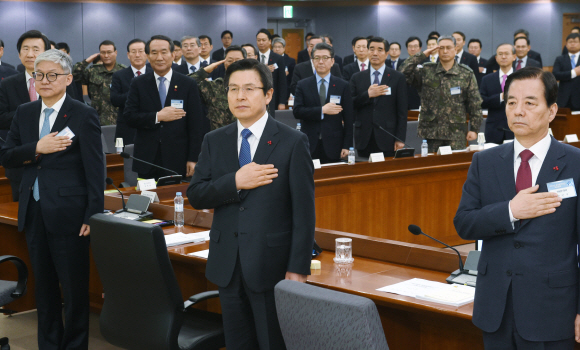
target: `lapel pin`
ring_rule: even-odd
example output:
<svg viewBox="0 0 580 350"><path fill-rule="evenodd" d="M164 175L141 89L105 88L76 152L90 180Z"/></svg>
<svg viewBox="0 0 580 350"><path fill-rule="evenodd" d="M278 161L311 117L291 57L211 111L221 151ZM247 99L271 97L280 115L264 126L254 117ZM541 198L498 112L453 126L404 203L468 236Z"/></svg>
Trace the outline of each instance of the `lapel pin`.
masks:
<svg viewBox="0 0 580 350"><path fill-rule="evenodd" d="M269 140L268 142L267 140L268 145L271 145L272 143L273 142Z"/></svg>
<svg viewBox="0 0 580 350"><path fill-rule="evenodd" d="M63 117L64 118L66 118L67 117L66 113Z"/></svg>
<svg viewBox="0 0 580 350"><path fill-rule="evenodd" d="M335 87L335 84L333 84L333 87Z"/></svg>
<svg viewBox="0 0 580 350"><path fill-rule="evenodd" d="M556 165L553 169L554 171L558 171L559 169L558 165L557 167Z"/></svg>

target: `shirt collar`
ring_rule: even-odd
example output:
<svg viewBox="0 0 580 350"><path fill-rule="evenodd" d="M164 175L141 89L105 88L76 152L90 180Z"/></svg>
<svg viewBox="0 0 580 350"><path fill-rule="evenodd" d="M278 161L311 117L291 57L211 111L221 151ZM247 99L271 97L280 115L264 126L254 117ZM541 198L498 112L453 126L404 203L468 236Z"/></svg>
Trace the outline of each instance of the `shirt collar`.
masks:
<svg viewBox="0 0 580 350"><path fill-rule="evenodd" d="M259 55L259 61L261 61L261 56L264 55L266 56L266 61L270 60L269 59L270 54L271 50L269 48L265 53L261 53L258 49Z"/></svg>
<svg viewBox="0 0 580 350"><path fill-rule="evenodd" d="M144 66L140 69L138 69L131 65L131 68L133 72L133 75L136 75L139 70L142 73L140 74L145 74L146 70L146 65Z"/></svg>
<svg viewBox="0 0 580 350"><path fill-rule="evenodd" d="M196 63L194 64L189 63L187 60L184 60L188 69L187 68L189 74L190 71L190 67L192 66L196 67L196 73L198 69L199 70L201 62L201 57L198 57L198 59Z"/></svg>
<svg viewBox="0 0 580 350"><path fill-rule="evenodd" d="M361 62L361 61L357 59L357 62L360 70L361 67L361 64L364 63L365 65L365 69L369 69L370 65L369 64L369 59L367 58L366 60Z"/></svg>
<svg viewBox="0 0 580 350"><path fill-rule="evenodd" d="M170 69L168 73L164 76L169 84L171 82L172 74L172 69ZM157 82L159 77L161 76L159 75L158 74L154 72L154 74L156 82Z"/></svg>
<svg viewBox="0 0 580 350"><path fill-rule="evenodd" d="M261 137L265 128L268 118L268 111L266 110L265 114L251 126L248 128L255 137L259 140ZM242 125L239 120L237 120L238 134L238 138L242 137L241 132L245 129Z"/></svg>
<svg viewBox="0 0 580 350"><path fill-rule="evenodd" d="M324 78L320 77L316 71L315 70L315 75L317 84L320 83L321 80L324 80L327 85L328 86L331 74L330 71Z"/></svg>
<svg viewBox="0 0 580 350"><path fill-rule="evenodd" d="M522 60L522 61L525 65L527 62L528 55L527 57L527 55L522 58L520 58L516 57L516 61L515 61L517 65L518 60Z"/></svg>
<svg viewBox="0 0 580 350"><path fill-rule="evenodd" d="M66 91L63 96L52 106L50 108L54 109L54 111L58 114L63 104L66 97ZM50 107L47 107L43 99L42 101L41 108L41 115L43 114L45 109Z"/></svg>
<svg viewBox="0 0 580 350"><path fill-rule="evenodd" d="M25 74L27 84L28 83L32 77L25 69Z"/></svg>
<svg viewBox="0 0 580 350"><path fill-rule="evenodd" d="M576 60L577 58L578 60L578 58L580 54L580 52L578 52L574 54L573 54L569 52L568 53L568 54L571 60L573 58L570 56L574 55Z"/></svg>
<svg viewBox="0 0 580 350"><path fill-rule="evenodd" d="M464 50L463 49L458 53L456 55L457 57L458 55L461 60Z"/></svg>
<svg viewBox="0 0 580 350"><path fill-rule="evenodd" d="M507 77L508 76L512 74L514 70L513 67L510 67L510 69L507 73ZM502 78L505 73L501 70L501 68L498 70L500 78Z"/></svg>
<svg viewBox="0 0 580 350"><path fill-rule="evenodd" d="M384 74L384 73L386 65L383 62L383 65L377 70L376 70L371 66L369 67L371 76L371 78L374 78L374 73L375 71L379 71L381 78Z"/></svg>
<svg viewBox="0 0 580 350"><path fill-rule="evenodd" d="M551 138L548 132L547 135L542 139L529 148L529 149L534 155L536 157L542 162L543 162L547 154L551 144ZM526 148L520 144L516 137L514 140L514 162L518 158L521 152Z"/></svg>

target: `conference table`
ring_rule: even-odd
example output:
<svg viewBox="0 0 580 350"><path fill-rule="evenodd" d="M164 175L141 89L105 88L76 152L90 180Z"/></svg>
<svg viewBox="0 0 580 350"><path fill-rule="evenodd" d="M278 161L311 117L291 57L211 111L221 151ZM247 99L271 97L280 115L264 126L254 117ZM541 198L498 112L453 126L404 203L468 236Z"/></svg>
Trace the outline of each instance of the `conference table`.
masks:
<svg viewBox="0 0 580 350"><path fill-rule="evenodd" d="M567 134L573 134L580 135L580 114L573 114L569 108L559 108L556 115L555 119L550 123L550 127L552 130L553 136L558 140L563 140Z"/></svg>

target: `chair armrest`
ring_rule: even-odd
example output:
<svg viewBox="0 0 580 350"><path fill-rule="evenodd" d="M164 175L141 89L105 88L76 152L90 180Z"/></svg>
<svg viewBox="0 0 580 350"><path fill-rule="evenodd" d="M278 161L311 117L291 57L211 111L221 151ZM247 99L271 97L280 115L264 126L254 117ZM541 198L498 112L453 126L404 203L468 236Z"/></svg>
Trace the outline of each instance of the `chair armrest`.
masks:
<svg viewBox="0 0 580 350"><path fill-rule="evenodd" d="M187 308L200 302L209 299L219 297L219 291L215 290L214 291L210 291L199 293L190 297L188 300L184 302L184 309L188 309Z"/></svg>
<svg viewBox="0 0 580 350"><path fill-rule="evenodd" d="M26 292L26 288L28 276L28 269L24 261L15 256L5 255L0 257L0 264L6 261L10 261L16 266L18 273L18 282L16 287L13 293L11 293L11 297L15 299L23 296Z"/></svg>

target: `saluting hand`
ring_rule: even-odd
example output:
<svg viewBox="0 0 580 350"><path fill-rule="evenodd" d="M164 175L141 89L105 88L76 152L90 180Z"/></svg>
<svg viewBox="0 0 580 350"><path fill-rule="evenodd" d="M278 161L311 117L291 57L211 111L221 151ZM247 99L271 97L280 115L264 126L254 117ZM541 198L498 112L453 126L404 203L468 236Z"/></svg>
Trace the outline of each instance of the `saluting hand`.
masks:
<svg viewBox="0 0 580 350"><path fill-rule="evenodd" d="M534 193L539 189L539 185L535 185L535 186L522 190L511 200L510 205L513 217L517 219L529 219L541 216L555 212L557 207L561 205L562 198L555 193L551 192Z"/></svg>
<svg viewBox="0 0 580 350"><path fill-rule="evenodd" d="M166 107L162 109L162 110L158 112L157 117L159 122L163 121L167 122L177 120L183 118L186 114L186 112L182 109L175 108L170 106L171 107Z"/></svg>
<svg viewBox="0 0 580 350"><path fill-rule="evenodd" d="M440 46L438 45L430 49L428 49L424 51L424 55L428 57L434 52L438 50L439 50Z"/></svg>
<svg viewBox="0 0 580 350"><path fill-rule="evenodd" d="M65 150L69 146L72 144L72 140L69 139L68 136L56 136L59 132L54 132L45 136L38 141L36 148L36 154L49 154Z"/></svg>
<svg viewBox="0 0 580 350"><path fill-rule="evenodd" d="M86 62L90 63L94 61L94 59L101 53L97 53L95 54L94 54L90 56L86 59Z"/></svg>
<svg viewBox="0 0 580 350"><path fill-rule="evenodd" d="M254 162L252 162L245 165L236 172L235 176L236 186L238 190L245 189L252 189L272 183L274 178L278 177L278 169L274 168L274 164L259 165Z"/></svg>
<svg viewBox="0 0 580 350"><path fill-rule="evenodd" d="M222 61L215 62L203 68L207 73L210 73L214 71L217 67L225 62L225 58L224 60L220 60Z"/></svg>

